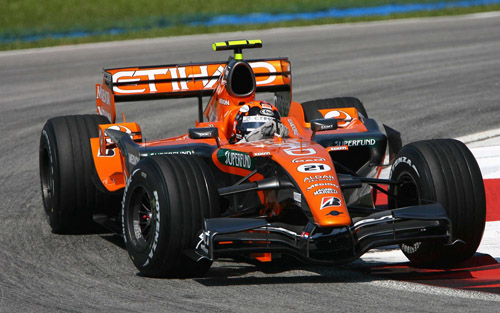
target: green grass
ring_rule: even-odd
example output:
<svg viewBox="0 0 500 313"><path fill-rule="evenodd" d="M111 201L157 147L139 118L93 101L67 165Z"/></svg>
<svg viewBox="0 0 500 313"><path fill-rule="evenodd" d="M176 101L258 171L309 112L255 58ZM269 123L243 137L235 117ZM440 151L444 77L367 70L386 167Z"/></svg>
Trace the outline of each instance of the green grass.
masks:
<svg viewBox="0 0 500 313"><path fill-rule="evenodd" d="M16 38L29 35L82 30L89 31L101 31L113 28L123 28L132 30L126 34L114 35L102 35L77 38L45 39L34 42L25 42L17 41L0 44L0 50L6 50L103 41L158 37L217 32L234 30L235 26L193 27L183 25L185 21L208 18L214 15L227 14L246 14L254 12L285 13L308 12L332 8L345 8L375 6L391 3L422 3L443 2L443 0L307 0L294 1L288 0L254 0L250 1L222 0L160 0L136 1L122 0L106 1L88 0L84 1L68 0L18 0L0 0L0 36L8 36ZM326 19L307 21L299 21L254 25L238 26L238 30L245 30L347 22L426 16L463 14L467 13L500 10L500 5L483 6L399 14L388 16L375 16L358 18ZM148 30L134 31L135 29L147 28L151 25L162 25Z"/></svg>

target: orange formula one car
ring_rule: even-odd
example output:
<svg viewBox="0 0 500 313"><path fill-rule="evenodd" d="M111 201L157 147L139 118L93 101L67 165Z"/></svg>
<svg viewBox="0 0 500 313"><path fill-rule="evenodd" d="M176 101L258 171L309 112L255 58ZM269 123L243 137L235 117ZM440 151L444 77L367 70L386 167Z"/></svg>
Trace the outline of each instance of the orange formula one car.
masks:
<svg viewBox="0 0 500 313"><path fill-rule="evenodd" d="M261 40L239 40L212 44L215 51L234 50L234 55L224 62L105 69L103 83L96 86L97 115L60 116L48 120L43 129L40 142L40 173L43 201L50 226L55 233L78 233L92 231L96 221L122 234L131 259L141 273L153 277L202 275L216 258L246 255L266 262L284 253L314 264L334 265L352 261L374 247L398 244L412 263L421 266L444 266L472 257L480 243L485 223L485 194L480 170L473 156L463 143L451 139L421 141L402 146L399 132L370 119L360 100L350 97L340 97L299 103L291 101L291 65L287 58L244 60L242 49L262 47ZM115 102L140 100L197 97L199 108L199 122L183 136L147 142L142 139L141 128L135 122L116 122ZM259 92L275 93L274 103L256 100ZM389 203L377 206L376 195L386 193ZM379 179L382 168L391 168L389 179ZM203 97L210 97L207 106L202 107Z"/></svg>

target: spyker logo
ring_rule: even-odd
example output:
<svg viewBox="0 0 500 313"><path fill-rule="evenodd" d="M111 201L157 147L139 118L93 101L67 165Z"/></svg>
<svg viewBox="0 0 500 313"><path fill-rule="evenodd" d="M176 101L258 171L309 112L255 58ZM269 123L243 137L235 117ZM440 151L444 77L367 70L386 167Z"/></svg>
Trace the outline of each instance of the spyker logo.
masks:
<svg viewBox="0 0 500 313"><path fill-rule="evenodd" d="M320 210L322 210L329 207L336 207L341 206L341 201L339 198L335 197L323 197L322 200L320 208Z"/></svg>
<svg viewBox="0 0 500 313"><path fill-rule="evenodd" d="M334 111L330 111L323 116L326 118L335 118L339 120L339 122L342 120L344 120L344 123L339 123L338 126L339 127L344 127L350 124L352 121L353 120L351 116L347 113L343 111L339 110L332 110Z"/></svg>

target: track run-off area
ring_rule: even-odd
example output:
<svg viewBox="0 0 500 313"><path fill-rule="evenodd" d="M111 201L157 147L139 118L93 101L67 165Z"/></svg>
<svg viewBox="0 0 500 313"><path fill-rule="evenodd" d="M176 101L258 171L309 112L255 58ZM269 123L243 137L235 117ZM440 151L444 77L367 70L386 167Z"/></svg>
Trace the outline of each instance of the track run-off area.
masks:
<svg viewBox="0 0 500 313"><path fill-rule="evenodd" d="M319 26L153 39L4 52L0 53L0 129L1 133L0 178L0 312L135 312L139 311L200 312L283 312L287 311L398 312L495 312L500 304L499 286L500 279L497 218L500 214L496 205L498 197L498 144L492 141L499 126L500 82L500 14L496 12L465 16ZM245 51L245 58L288 57L292 60L293 99L298 102L337 96L354 96L362 99L370 117L401 131L404 143L428 138L460 138L467 142L480 164L487 186L488 222L483 243L474 259L461 267L439 272L411 268L395 249L383 249L369 253L354 263L337 267L311 266L285 259L265 265L242 259L225 259L217 261L205 277L197 279L153 279L141 277L129 259L120 237L112 234L65 236L52 234L44 216L38 176L38 148L40 132L46 120L59 115L95 113L95 83L102 81L102 68L225 60L230 53L211 51L211 42L241 38L264 40L264 48ZM185 133L197 117L197 101L190 99L119 104L117 111L126 113L127 121L138 122L147 140ZM483 138L470 136L490 131L490 135Z"/></svg>

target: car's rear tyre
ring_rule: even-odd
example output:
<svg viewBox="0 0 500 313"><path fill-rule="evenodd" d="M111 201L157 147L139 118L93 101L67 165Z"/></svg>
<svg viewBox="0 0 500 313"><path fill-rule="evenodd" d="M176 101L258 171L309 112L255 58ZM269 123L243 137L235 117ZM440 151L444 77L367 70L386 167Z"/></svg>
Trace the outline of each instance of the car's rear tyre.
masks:
<svg viewBox="0 0 500 313"><path fill-rule="evenodd" d="M362 114L365 118L369 118L367 112L362 102L358 98L352 97L334 97L336 98L331 98L308 101L301 103L304 113L304 117L306 122L310 122L311 120L324 118L322 114L319 110L328 109L338 109L352 107L356 108L359 114Z"/></svg>
<svg viewBox="0 0 500 313"><path fill-rule="evenodd" d="M107 117L96 115L77 115L56 117L48 120L43 128L40 141L39 154L39 167L43 202L46 215L54 233L78 233L96 231L96 226L92 220L92 214L109 208L113 205L111 200L120 200L115 196L101 191L104 187L97 189L94 178L97 174L94 165L89 138L98 137L98 124L109 124Z"/></svg>
<svg viewBox="0 0 500 313"><path fill-rule="evenodd" d="M391 179L399 180L400 184L389 188L389 193L393 198L388 201L391 208L438 202L445 208L452 223L453 239L459 239L465 242L449 246L437 241L414 242L401 245L401 249L411 262L416 265L426 267L447 266L464 260L472 256L476 251L481 240L485 224L486 207L484 186L480 170L474 157L467 147L460 141L448 139L440 139L415 142L404 146L395 159L391 171Z"/></svg>
<svg viewBox="0 0 500 313"><path fill-rule="evenodd" d="M183 252L194 248L199 240L198 236L201 229L203 218L215 217L219 215L219 198L214 177L207 165L201 158L193 156L169 155L144 158L137 164L128 181L123 200L122 214L124 237L127 249L134 264L142 274L152 277L182 277L203 275L211 267L211 262L204 260L196 262L187 257Z"/></svg>

